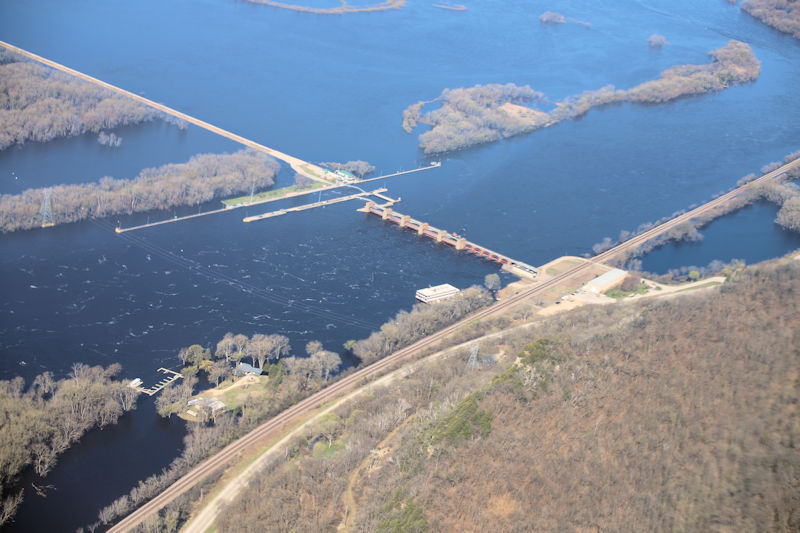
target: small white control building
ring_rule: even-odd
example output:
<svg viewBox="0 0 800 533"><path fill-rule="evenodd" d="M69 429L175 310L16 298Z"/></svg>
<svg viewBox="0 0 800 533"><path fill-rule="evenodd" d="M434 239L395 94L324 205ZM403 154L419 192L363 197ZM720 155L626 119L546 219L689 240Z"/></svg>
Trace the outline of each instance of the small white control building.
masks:
<svg viewBox="0 0 800 533"><path fill-rule="evenodd" d="M416 291L416 299L421 302L426 303L434 303L446 299L455 295L461 291L457 288L448 284L443 284L438 286L421 289Z"/></svg>

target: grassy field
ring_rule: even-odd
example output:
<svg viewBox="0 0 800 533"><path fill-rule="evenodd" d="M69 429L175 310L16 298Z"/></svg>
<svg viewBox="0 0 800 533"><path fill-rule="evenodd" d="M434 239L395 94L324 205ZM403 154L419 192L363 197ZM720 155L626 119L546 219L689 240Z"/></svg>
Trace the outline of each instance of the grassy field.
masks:
<svg viewBox="0 0 800 533"><path fill-rule="evenodd" d="M273 190L266 191L253 195L249 195L223 200L223 204L230 207L240 204L258 203L273 199L277 199L284 196L295 195L299 193L308 192L327 186L325 183L315 182L310 184L300 186L296 185Z"/></svg>
<svg viewBox="0 0 800 533"><path fill-rule="evenodd" d="M578 259L566 258L562 258L554 262L546 268L545 273L551 276L557 276L566 271L581 264L583 262Z"/></svg>
<svg viewBox="0 0 800 533"><path fill-rule="evenodd" d="M624 290L620 287L615 287L605 292L604 294L612 298L619 299L627 297L627 296L644 294L648 291L648 287L646 283L642 282L636 289L632 291L628 291Z"/></svg>

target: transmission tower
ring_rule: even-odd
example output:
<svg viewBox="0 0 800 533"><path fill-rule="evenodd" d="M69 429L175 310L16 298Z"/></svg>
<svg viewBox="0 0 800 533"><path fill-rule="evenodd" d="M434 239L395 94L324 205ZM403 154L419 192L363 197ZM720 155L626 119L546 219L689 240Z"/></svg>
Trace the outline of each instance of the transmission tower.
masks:
<svg viewBox="0 0 800 533"><path fill-rule="evenodd" d="M42 203L39 214L41 221L41 227L49 227L54 225L52 214L51 205L51 189L48 188L43 190L43 198Z"/></svg>
<svg viewBox="0 0 800 533"><path fill-rule="evenodd" d="M478 358L477 358L480 347L480 345L474 345L471 350L471 353L467 365L468 369L476 369L478 366Z"/></svg>

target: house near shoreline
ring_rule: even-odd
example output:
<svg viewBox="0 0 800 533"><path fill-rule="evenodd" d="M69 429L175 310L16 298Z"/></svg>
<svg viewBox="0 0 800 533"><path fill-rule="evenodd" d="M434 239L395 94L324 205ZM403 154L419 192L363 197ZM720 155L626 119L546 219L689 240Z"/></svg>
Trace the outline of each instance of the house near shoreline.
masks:
<svg viewBox="0 0 800 533"><path fill-rule="evenodd" d="M233 371L234 376L238 377L242 377L247 375L260 376L263 372L263 370L246 363L240 362L236 365Z"/></svg>
<svg viewBox="0 0 800 533"><path fill-rule="evenodd" d="M189 407L186 412L193 417L201 416L199 415L204 412L211 414L212 416L226 409L226 405L221 400L209 398L201 397L193 399L188 402Z"/></svg>

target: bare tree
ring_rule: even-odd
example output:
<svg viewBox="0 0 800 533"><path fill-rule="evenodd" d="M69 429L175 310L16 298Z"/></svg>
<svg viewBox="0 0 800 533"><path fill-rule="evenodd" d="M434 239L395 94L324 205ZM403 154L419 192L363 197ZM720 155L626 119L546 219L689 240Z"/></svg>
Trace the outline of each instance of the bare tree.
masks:
<svg viewBox="0 0 800 533"><path fill-rule="evenodd" d="M220 360L215 362L208 372L209 380L215 383L215 385L219 385L220 380L226 379L231 373L231 369L229 364L225 361Z"/></svg>
<svg viewBox="0 0 800 533"><path fill-rule="evenodd" d="M31 388L34 392L36 398L43 399L51 394L55 389L55 381L52 372L47 371L37 376L34 380Z"/></svg>
<svg viewBox="0 0 800 533"><path fill-rule="evenodd" d="M189 347L184 347L179 350L178 356L183 366L186 366L191 354L188 348Z"/></svg>
<svg viewBox="0 0 800 533"><path fill-rule="evenodd" d="M321 342L314 340L307 342L305 349L307 354L310 356L317 352L321 351L324 348Z"/></svg>
<svg viewBox="0 0 800 533"><path fill-rule="evenodd" d="M330 378L331 373L335 372L341 365L341 358L337 353L325 350L320 350L311 356L312 361L315 368L319 368L319 377L326 381Z"/></svg>
<svg viewBox="0 0 800 533"><path fill-rule="evenodd" d="M237 361L244 357L246 353L247 344L249 343L249 339L246 335L242 334L235 334L232 340L235 346L235 351L232 355L232 359Z"/></svg>
<svg viewBox="0 0 800 533"><path fill-rule="evenodd" d="M23 492L21 489L19 492L11 496L3 498L2 503L0 506L0 525L1 525L8 521L14 514L17 508L22 501L23 497Z"/></svg>
<svg viewBox="0 0 800 533"><path fill-rule="evenodd" d="M284 359L282 363L286 366L287 374L296 378L299 385L304 389L308 388L308 385L313 371L310 358L300 358L292 356Z"/></svg>
<svg viewBox="0 0 800 533"><path fill-rule="evenodd" d="M289 339L282 335L273 334L269 336L270 355L270 359L280 360L281 357L287 355L290 351Z"/></svg>
<svg viewBox="0 0 800 533"><path fill-rule="evenodd" d="M253 366L256 366L256 361L258 361L258 367L263 368L265 362L268 358L271 351L272 343L271 339L267 336L262 334L254 334L251 339L247 347L247 353L251 358Z"/></svg>
<svg viewBox="0 0 800 533"><path fill-rule="evenodd" d="M230 331L217 343L216 352L215 356L219 357L224 356L226 362L230 360L230 357L236 348L236 344L234 340L234 335Z"/></svg>

